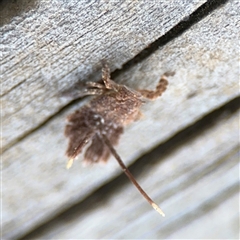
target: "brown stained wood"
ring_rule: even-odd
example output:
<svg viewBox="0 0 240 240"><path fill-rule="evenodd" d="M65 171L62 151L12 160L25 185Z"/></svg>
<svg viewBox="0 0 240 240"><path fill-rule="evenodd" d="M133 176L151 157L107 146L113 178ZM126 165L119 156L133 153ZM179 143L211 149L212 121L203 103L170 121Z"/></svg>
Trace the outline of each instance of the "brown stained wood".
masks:
<svg viewBox="0 0 240 240"><path fill-rule="evenodd" d="M9 81L9 85L3 85L6 95L2 98L4 114L14 116L4 121L4 132L10 136L5 144L16 143L3 153L3 177L4 181L3 190L3 236L7 238L14 238L21 236L53 216L82 200L114 177L121 171L112 158L106 166L95 166L91 168L83 168L81 164L81 156L70 171L66 171L65 164L67 160L64 155L67 142L63 135L66 116L80 106L81 102L62 111L52 118L44 125L16 144L18 137L36 127L45 119L53 115L69 101L56 95L63 89L81 79L98 79L100 72L100 58L105 57L110 58L112 65L112 70L120 66L144 48L144 44L139 47L139 42L134 43L127 38L128 46L116 50L118 45L107 41L110 37L106 34L106 38L94 42L95 49L80 48L81 44L86 45L87 38L82 43L76 31L74 36L77 42L73 50L71 40L58 39L58 43L49 41L39 47L32 45L16 48L15 56L22 55L24 63L21 68L21 62L15 62L10 69L8 63L11 59L6 57L4 65ZM154 103L150 102L142 111L144 115L142 119L127 129L117 149L124 161L129 164L144 153L160 143L166 140L185 127L193 123L216 108L234 98L239 94L237 84L239 74L237 50L238 48L237 33L239 3L234 0L235 6L230 3L212 13L185 33L157 51L143 62L124 72L118 77L117 81L135 88L154 88L161 75L165 72L174 71L175 75L169 78L170 85L166 93ZM166 170L159 173L153 178L151 173L145 176L152 178L146 185L152 192L145 187L143 178L143 186L152 198L165 190L172 194L166 179L170 180L176 175L184 177L185 169L180 157L176 156L174 162L165 160ZM46 6L40 5L38 9L17 18L13 22L20 21L16 28L20 33L24 30L21 24L27 24L29 19L41 13L40 24L42 33L35 39L41 39L47 33L54 33L53 26L46 28L54 22L61 19L64 15L59 5L60 11L53 11L51 21L44 20L44 11L51 11L50 5L55 2L47 2ZM130 202L142 206L135 211L132 204L130 213L125 206L116 201L121 217L116 219L137 224L137 220L144 209L146 216L155 214L130 184L126 190ZM221 136L213 141L212 156L219 158L235 147L238 142L235 123L229 130L233 131L230 138L228 134L220 131ZM183 149L192 158L188 170L191 174L198 154L203 159L210 150L199 143L194 149L193 154L187 144ZM109 22L96 22L93 29L108 33L110 26L118 26L117 19L110 18ZM83 216L89 222L96 224L96 216L101 216L106 210L95 201L93 208L99 215L92 214ZM143 215L139 228L147 223ZM171 202L179 200L173 198L165 202L172 207ZM36 56L41 60L33 67ZM117 11L113 6L113 10L105 14L112 14ZM216 147L220 139L222 141L220 149ZM74 21L77 27L82 18ZM180 17L171 12L174 19ZM155 40L152 35L148 42ZM216 156L219 149L223 153ZM164 199L159 196L160 204ZM56 32L63 31L55 27ZM199 167L202 161L198 157ZM120 232L116 232L116 236L120 236ZM96 28L101 23L102 28ZM161 164L155 164L161 169ZM69 228L65 225L59 228ZM113 44L116 48L109 48ZM185 198L180 195L184 203ZM34 53L32 58L29 52ZM112 220L113 225L118 223ZM48 59L52 64L47 64ZM231 182L226 179L226 184ZM91 31L86 33L88 37ZM165 12L162 16L167 17ZM35 22L31 21L33 27ZM133 52L128 49L132 47Z"/></svg>

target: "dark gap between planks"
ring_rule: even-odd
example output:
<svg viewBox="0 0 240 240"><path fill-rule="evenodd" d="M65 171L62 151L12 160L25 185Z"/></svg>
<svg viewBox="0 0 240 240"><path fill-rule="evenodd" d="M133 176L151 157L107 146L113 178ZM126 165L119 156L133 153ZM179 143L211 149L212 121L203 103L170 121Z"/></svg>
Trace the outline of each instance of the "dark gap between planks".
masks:
<svg viewBox="0 0 240 240"><path fill-rule="evenodd" d="M196 138L204 131L209 129L222 120L228 118L237 112L240 107L240 97L237 97L205 116L195 123L179 132L165 142L158 146L149 153L147 153L138 159L129 169L136 178L144 172L146 168L150 169L159 163L159 159L163 159L165 158L174 151ZM131 184L123 172L122 173L95 191L89 196L80 202L71 207L65 211L55 216L36 228L32 231L19 239L20 240L39 238L43 234L58 228L59 225L63 225L67 222L79 218L79 216L87 214L88 211L93 211L99 207L99 205L104 204L113 195L121 190L127 184ZM202 209L208 207L208 203L203 203ZM167 199L167 195L163 197ZM168 228L166 225L166 233ZM188 216L192 214L189 212ZM231 196L233 193L231 190ZM237 188L233 186L234 189Z"/></svg>
<svg viewBox="0 0 240 240"><path fill-rule="evenodd" d="M230 0L209 0L202 5L189 16L179 23L164 35L151 44L132 59L127 62L123 65L121 69L117 69L111 74L112 78L116 77L139 62L141 62L152 54L160 47L166 44L182 34L192 26L207 16L216 9L227 3ZM80 100L73 100L63 107L58 110L54 115L50 116L37 126L25 132L20 136L15 139L8 144L2 150L2 154L7 150L33 133L38 130L50 121L59 114L71 106L77 103Z"/></svg>
<svg viewBox="0 0 240 240"><path fill-rule="evenodd" d="M154 231L160 231L162 236L166 238L173 233L173 232L178 231L182 228L186 227L186 225L190 224L195 220L205 216L204 213L209 212L210 212L220 205L233 196L238 193L239 188L239 184L238 183L234 183L229 187L225 188L220 192L206 200L206 201L202 202L193 209L191 209L183 215L178 216L171 221L164 223L156 230Z"/></svg>
<svg viewBox="0 0 240 240"><path fill-rule="evenodd" d="M13 17L20 16L24 13L35 9L36 8L37 8L38 1L36 0L27 1L25 0L0 0L0 27L5 25L9 23Z"/></svg>
<svg viewBox="0 0 240 240"><path fill-rule="evenodd" d="M121 74L121 72L125 71L135 65L141 62L155 52L158 48L163 46L174 39L178 37L186 31L195 24L207 16L215 10L228 2L230 0L208 0L207 2L200 6L200 7L187 17L186 17L174 27L165 34L151 44L146 48L143 50L132 59L125 63L122 67L122 69L117 69L110 75L114 78Z"/></svg>

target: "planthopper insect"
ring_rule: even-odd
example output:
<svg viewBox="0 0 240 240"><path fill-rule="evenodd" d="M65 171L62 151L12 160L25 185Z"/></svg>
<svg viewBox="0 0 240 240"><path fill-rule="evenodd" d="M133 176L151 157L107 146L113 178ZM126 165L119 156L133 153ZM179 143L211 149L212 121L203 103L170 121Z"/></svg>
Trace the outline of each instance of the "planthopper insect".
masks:
<svg viewBox="0 0 240 240"><path fill-rule="evenodd" d="M69 159L67 164L67 168L71 167L75 158L81 153L86 144L90 144L86 150L84 156L84 161L89 164L97 163L102 161L106 162L111 154L115 157L124 172L131 181L150 204L153 208L163 216L166 216L158 206L146 193L137 182L133 176L129 171L114 148L118 143L120 136L123 132L124 126L136 120L140 117L140 106L144 103L144 99L148 99L152 100L160 96L166 89L168 83L165 74L161 77L159 82L154 91L148 90L132 90L125 86L116 83L110 79L110 70L106 62L103 60L102 77L102 83L92 82L87 82L82 90L84 95L96 95L89 103L67 117L68 122L65 129L65 136L69 138L69 142L66 154Z"/></svg>

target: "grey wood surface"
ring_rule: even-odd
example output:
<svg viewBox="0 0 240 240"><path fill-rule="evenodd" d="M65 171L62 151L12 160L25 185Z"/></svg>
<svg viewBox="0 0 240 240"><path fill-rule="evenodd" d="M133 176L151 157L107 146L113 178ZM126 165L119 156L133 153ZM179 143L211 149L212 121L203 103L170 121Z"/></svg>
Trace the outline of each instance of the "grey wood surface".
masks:
<svg viewBox="0 0 240 240"><path fill-rule="evenodd" d="M55 114L66 104L68 100L60 99L58 94L65 88L80 80L95 80L100 78L100 60L104 58L108 59L113 70L129 60L155 40L164 34L182 19L187 16L205 1L200 0L190 1L179 0L166 3L151 1L147 3L143 1L109 1L109 3L102 1L38 1L35 8L12 19L10 23L3 26L1 30L2 40L2 56L1 67L3 74L2 79L2 104L4 108L3 123L6 129L3 133L3 148L7 148L36 128L47 119Z"/></svg>
<svg viewBox="0 0 240 240"><path fill-rule="evenodd" d="M101 196L80 207L77 216L68 214L68 208L90 196L100 187L105 185L122 172L112 157L106 166L95 166L84 169L81 165L81 156L71 169L66 172L64 152L68 143L63 134L66 116L90 99L86 99L70 105L71 99L61 97L61 92L75 84L80 80L98 80L100 76L100 59L108 58L112 71L133 58L147 46L165 34L182 20L187 21L189 15L206 1L174 1L151 1L111 1L107 3L103 1L70 1L66 2L48 1L37 1L19 15L8 19L9 11L1 12L5 16L1 31L3 36L1 40L2 48L1 71L3 142L3 239L16 239L65 210L68 221L60 217L45 230L34 234L40 239L99 238L192 238L196 230L196 238L234 238L238 236L236 223L238 219L236 211L238 199L237 186L239 179L237 168L239 136L238 125L239 113L235 111L231 114L227 112L209 129L198 134L192 143L187 141L178 149L168 156L162 157L151 166L154 157L149 156L149 164L145 164L146 171L137 177L147 192L166 210L167 218L162 220L144 201L131 184L117 185L117 191L106 197L101 201ZM174 135L239 95L238 83L239 77L239 57L236 53L239 49L239 5L238 1L230 1L190 28L183 34L157 49L147 58L121 71L115 80L134 88L154 88L161 75L166 72L175 72L174 76L169 77L169 88L160 99L146 104L143 108L143 118L127 128L117 149L126 163L131 164L139 157L165 141L169 141ZM217 229L224 224L229 227L211 233L211 227ZM226 218L221 218L223 209L228 209ZM214 219L211 226L207 224L206 218Z"/></svg>
<svg viewBox="0 0 240 240"><path fill-rule="evenodd" d="M115 190L108 189L85 201L85 204L80 205L68 214L60 217L54 222L49 225L53 227L48 231L44 232L40 230L36 236L42 239L163 239L238 239L238 214L239 197L238 193L239 181L239 148L236 140L238 137L239 111L235 115L224 117L217 123L209 129L202 132L201 136L197 136L171 152L167 156L159 158L160 152L154 155L156 162L143 165L144 169L138 176L139 182L160 205L167 216L163 218L153 210L139 194L130 183L119 187Z"/></svg>

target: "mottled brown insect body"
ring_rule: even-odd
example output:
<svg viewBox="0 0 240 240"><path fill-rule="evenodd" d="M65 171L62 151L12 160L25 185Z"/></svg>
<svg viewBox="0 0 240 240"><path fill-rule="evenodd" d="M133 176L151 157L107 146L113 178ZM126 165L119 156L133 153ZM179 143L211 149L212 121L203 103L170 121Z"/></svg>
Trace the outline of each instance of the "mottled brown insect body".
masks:
<svg viewBox="0 0 240 240"><path fill-rule="evenodd" d="M162 77L155 91L143 90L136 91L128 89L126 86L117 84L110 79L109 69L105 63L103 70L103 80L104 84L89 82L84 90L85 94L99 95L90 101L89 105L83 107L68 117L68 124L65 130L65 134L70 140L68 148L66 153L69 158L74 159L82 150L85 145L91 140L91 144L88 148L85 154L85 161L90 163L102 161L107 161L110 154L107 146L103 142L100 135L100 132L108 137L113 146L117 144L120 136L123 132L123 127L133 121L138 119L140 115L140 108L143 103L143 97L153 99L160 95L166 89L167 81L164 77Z"/></svg>
<svg viewBox="0 0 240 240"><path fill-rule="evenodd" d="M99 131L103 134L105 134L113 145L117 145L120 135L123 131L123 126L136 119L139 115L139 109L142 103L141 95L128 89L124 86L114 84L115 89L103 89L105 90L103 94L95 98L90 102L89 106L85 106L68 117L69 124L66 126L65 135L70 138L69 147L66 154L71 158L75 158L80 152L86 143L92 138L92 142L85 154L85 161L90 162L106 161L108 158L110 153L107 146L103 143L99 135Z"/></svg>
<svg viewBox="0 0 240 240"><path fill-rule="evenodd" d="M108 159L111 152L113 154L132 182L136 185L140 192L144 192L135 180L132 180L133 176L129 172L114 149L113 146L117 145L124 126L138 119L140 115L140 106L144 103L143 98L154 99L162 94L166 90L167 82L165 76L162 76L157 86L155 91L143 90L135 91L127 88L126 86L117 84L110 79L110 72L108 66L104 64L102 72L102 79L104 84L88 82L83 90L84 95L98 95L91 100L89 104L76 111L68 117L68 123L65 130L65 135L70 139L66 155L70 158L68 167L70 167L73 161L82 150L87 143L91 142L85 153L84 160L87 163L106 162ZM145 196L153 207L162 214L155 203L147 196Z"/></svg>
<svg viewBox="0 0 240 240"><path fill-rule="evenodd" d="M113 89L107 90L105 94L95 98L91 101L90 106L95 112L101 114L104 119L109 120L116 124L125 125L131 122L136 119L139 115L139 109L143 102L140 94L132 90L127 89L126 87L121 85L117 85L117 88Z"/></svg>

